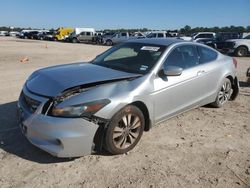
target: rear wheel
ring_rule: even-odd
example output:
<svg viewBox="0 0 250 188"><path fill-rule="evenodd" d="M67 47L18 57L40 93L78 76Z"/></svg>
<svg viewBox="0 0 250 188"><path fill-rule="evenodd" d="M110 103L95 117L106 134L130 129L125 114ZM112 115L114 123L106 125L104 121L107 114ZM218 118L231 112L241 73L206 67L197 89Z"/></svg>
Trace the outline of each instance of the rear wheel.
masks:
<svg viewBox="0 0 250 188"><path fill-rule="evenodd" d="M232 88L231 81L227 78L225 78L224 81L216 98L216 101L212 103L212 106L217 107L215 108L220 108L221 107L230 99L232 92Z"/></svg>
<svg viewBox="0 0 250 188"><path fill-rule="evenodd" d="M128 106L121 110L112 118L108 128L107 129L105 137L105 149L111 153L114 154L122 154L127 152L133 149L139 141L143 133L145 124L144 119L143 113L137 107L132 105L128 105Z"/></svg>
<svg viewBox="0 0 250 188"><path fill-rule="evenodd" d="M248 52L248 49L246 47L242 46L241 46L237 48L235 52L237 56L242 57L246 56Z"/></svg>

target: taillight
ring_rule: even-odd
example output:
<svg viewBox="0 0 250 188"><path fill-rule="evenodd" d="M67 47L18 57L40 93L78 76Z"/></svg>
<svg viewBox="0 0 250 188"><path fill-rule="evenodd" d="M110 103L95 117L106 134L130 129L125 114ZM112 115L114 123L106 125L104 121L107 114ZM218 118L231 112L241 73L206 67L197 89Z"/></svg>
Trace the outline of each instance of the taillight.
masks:
<svg viewBox="0 0 250 188"><path fill-rule="evenodd" d="M235 67L236 69L237 67L237 61L234 57L233 59L233 63Z"/></svg>

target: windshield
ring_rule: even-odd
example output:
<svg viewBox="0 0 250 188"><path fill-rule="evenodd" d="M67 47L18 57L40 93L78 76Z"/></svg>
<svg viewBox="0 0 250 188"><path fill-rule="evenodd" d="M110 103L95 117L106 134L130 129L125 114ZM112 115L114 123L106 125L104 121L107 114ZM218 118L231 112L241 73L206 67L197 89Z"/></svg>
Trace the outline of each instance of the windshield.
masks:
<svg viewBox="0 0 250 188"><path fill-rule="evenodd" d="M146 36L148 38L156 38L156 33L151 33Z"/></svg>
<svg viewBox="0 0 250 188"><path fill-rule="evenodd" d="M246 35L248 36L244 37L244 39L250 39L250 35Z"/></svg>
<svg viewBox="0 0 250 188"><path fill-rule="evenodd" d="M92 61L92 63L97 65L113 69L131 73L141 74L145 74L149 72L154 66L161 56L166 48L166 46L148 44L138 43L126 43L124 44L118 45L113 47L107 51L102 54Z"/></svg>

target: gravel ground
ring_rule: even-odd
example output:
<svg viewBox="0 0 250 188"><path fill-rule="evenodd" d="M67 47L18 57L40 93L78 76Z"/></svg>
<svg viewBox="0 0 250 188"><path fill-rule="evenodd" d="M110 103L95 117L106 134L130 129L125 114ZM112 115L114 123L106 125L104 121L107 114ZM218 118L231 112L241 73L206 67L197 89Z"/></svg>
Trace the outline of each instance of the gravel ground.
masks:
<svg viewBox="0 0 250 188"><path fill-rule="evenodd" d="M239 96L236 101L229 102L222 108L218 109L206 107L201 107L190 111L157 125L148 132L145 132L137 147L126 155L111 156L105 153L86 156L74 159L60 159L53 157L30 144L21 134L18 128L16 113L16 101L26 78L35 70L44 67L65 63L90 60L109 47L84 44L74 44L27 40L19 40L14 38L0 37L0 152L0 187L105 187L208 187L250 187L250 89L250 85L246 83L245 71L250 65L250 58L237 58L238 64L238 73L241 87Z"/></svg>

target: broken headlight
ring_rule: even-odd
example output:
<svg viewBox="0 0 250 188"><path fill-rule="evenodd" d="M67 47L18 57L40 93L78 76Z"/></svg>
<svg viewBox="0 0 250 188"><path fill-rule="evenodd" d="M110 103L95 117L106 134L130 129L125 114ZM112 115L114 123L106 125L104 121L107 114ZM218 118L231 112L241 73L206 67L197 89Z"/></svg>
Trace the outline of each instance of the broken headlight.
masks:
<svg viewBox="0 0 250 188"><path fill-rule="evenodd" d="M104 107L105 106L110 103L110 100L106 99L102 99L104 100L99 100L87 103L80 104L78 105L74 105L66 107L62 107L62 108L54 106L51 113L53 116L62 117L88 117L94 114Z"/></svg>

